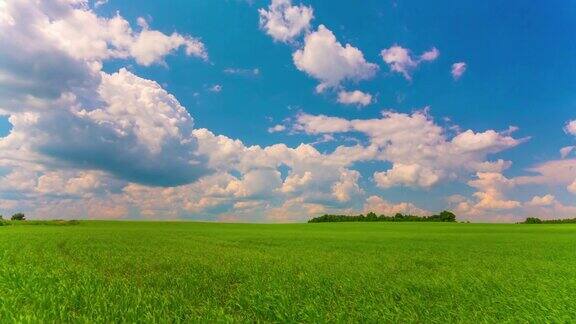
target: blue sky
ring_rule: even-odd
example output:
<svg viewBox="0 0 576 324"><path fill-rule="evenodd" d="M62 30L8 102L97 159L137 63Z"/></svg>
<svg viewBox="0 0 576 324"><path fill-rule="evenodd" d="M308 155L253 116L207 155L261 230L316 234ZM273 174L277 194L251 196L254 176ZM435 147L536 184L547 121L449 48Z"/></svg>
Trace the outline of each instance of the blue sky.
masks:
<svg viewBox="0 0 576 324"><path fill-rule="evenodd" d="M453 209L460 218L475 221L514 221L533 215L549 218L576 216L576 177L574 104L576 42L574 38L576 3L557 1L547 3L510 1L467 2L385 1L171 1L170 6L154 1L127 2L35 1L0 0L0 76L1 148L0 210L5 213L23 210L34 217L103 218L177 218L231 221L301 221L322 213L405 212L424 214L445 209Z"/></svg>

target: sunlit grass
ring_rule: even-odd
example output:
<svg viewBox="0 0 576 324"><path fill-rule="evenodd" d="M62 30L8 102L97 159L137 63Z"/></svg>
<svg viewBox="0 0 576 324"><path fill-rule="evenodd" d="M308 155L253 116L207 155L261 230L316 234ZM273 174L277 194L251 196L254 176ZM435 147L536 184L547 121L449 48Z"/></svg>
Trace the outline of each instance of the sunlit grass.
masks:
<svg viewBox="0 0 576 324"><path fill-rule="evenodd" d="M576 225L519 225L408 223L351 223L275 225L129 222L82 222L74 226L0 226L0 321L95 321L99 322L168 321L308 321L468 322L540 322L544 321L573 322L576 316Z"/></svg>

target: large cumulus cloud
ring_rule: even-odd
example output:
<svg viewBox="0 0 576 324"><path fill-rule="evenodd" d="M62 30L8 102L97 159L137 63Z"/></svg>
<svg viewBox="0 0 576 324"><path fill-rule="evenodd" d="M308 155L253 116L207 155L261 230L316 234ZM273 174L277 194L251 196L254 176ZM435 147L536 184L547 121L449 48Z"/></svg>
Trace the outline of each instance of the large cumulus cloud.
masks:
<svg viewBox="0 0 576 324"><path fill-rule="evenodd" d="M434 185L440 181L454 179L462 175L485 171L501 171L510 166L511 162L502 160L490 161L488 156L516 146L526 140L513 138L510 133L514 128L501 132L490 130L479 132L468 130L449 138L444 129L435 123L425 109L409 114L384 111L381 118L348 120L343 118L322 115L298 114L292 129L310 134L359 133L368 138L368 145L351 147L339 146L332 155L353 161L376 160L391 162L393 167L388 170L374 172L374 179L377 185L383 188L387 188L400 185L426 188Z"/></svg>
<svg viewBox="0 0 576 324"><path fill-rule="evenodd" d="M163 62L163 57L179 47L184 47L187 54L207 59L203 44L195 38L178 34L166 35L143 26L140 32L133 31L128 22L119 15L109 18L99 17L87 8L86 3L79 1L36 1L14 0L3 3L0 24L0 101L0 112L8 117L13 127L9 135L0 141L4 163L9 164L10 159L15 164L22 160L60 167L105 171L123 180L150 185L171 186L192 182L208 172L206 158L197 154L197 143L192 133L193 119L177 100L155 82L141 78L124 69L112 74L101 71L102 60L114 58L132 59L143 65Z"/></svg>

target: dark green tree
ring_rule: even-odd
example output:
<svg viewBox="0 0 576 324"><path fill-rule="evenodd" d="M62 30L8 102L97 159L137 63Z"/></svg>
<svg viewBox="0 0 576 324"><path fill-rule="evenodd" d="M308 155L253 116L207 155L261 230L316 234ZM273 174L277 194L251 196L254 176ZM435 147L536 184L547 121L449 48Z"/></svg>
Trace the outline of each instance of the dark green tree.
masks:
<svg viewBox="0 0 576 324"><path fill-rule="evenodd" d="M16 221L24 221L25 219L25 215L22 213L16 213L11 216L11 220Z"/></svg>
<svg viewBox="0 0 576 324"><path fill-rule="evenodd" d="M456 219L456 215L453 213L449 211L442 211L439 216L440 216L440 221L445 222L454 222Z"/></svg>

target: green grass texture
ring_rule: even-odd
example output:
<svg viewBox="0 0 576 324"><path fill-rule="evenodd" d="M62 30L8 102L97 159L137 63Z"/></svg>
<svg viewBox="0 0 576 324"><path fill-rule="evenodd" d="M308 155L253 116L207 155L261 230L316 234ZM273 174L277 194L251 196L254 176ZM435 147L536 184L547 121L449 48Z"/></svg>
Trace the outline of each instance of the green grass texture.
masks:
<svg viewBox="0 0 576 324"><path fill-rule="evenodd" d="M0 322L346 322L393 323L404 322L435 323L458 322L576 322L576 224L557 225L422 223L238 224L179 222L135 222L82 221L70 226L23 226L18 224L0 227Z"/></svg>

